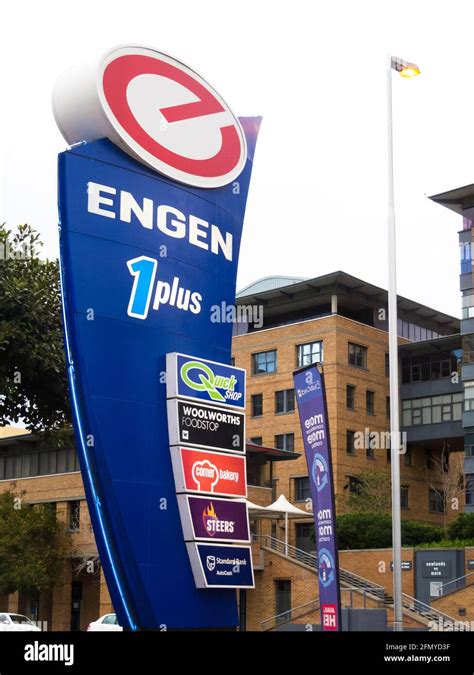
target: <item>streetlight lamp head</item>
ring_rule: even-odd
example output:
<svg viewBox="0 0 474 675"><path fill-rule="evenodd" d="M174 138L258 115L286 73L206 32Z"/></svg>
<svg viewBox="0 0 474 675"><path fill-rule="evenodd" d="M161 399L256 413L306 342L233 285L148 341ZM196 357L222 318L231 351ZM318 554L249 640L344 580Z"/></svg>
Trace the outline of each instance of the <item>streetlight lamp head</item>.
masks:
<svg viewBox="0 0 474 675"><path fill-rule="evenodd" d="M400 73L401 76L407 78L411 78L419 75L421 71L417 65L411 62L406 61L397 57L391 57L391 67L395 70Z"/></svg>
<svg viewBox="0 0 474 675"><path fill-rule="evenodd" d="M419 67L415 64L409 64L401 69L400 74L402 77L409 78L414 77L420 74L421 71L420 71Z"/></svg>

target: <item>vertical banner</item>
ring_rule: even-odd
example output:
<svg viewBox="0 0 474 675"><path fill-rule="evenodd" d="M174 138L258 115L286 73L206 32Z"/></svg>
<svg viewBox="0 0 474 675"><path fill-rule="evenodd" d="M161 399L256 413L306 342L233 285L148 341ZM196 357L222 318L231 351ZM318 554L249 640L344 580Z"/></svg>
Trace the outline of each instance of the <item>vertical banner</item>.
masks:
<svg viewBox="0 0 474 675"><path fill-rule="evenodd" d="M338 552L337 548L334 489L329 428L323 368L318 362L294 372L294 384L308 470L313 507L318 564L318 576L322 630L327 631L341 631L341 612Z"/></svg>

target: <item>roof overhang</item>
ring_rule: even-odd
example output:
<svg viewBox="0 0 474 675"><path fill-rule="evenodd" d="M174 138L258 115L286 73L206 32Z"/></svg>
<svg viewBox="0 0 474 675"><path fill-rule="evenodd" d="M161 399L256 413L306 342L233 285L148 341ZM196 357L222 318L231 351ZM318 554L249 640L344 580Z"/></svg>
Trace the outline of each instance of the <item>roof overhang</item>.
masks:
<svg viewBox="0 0 474 675"><path fill-rule="evenodd" d="M429 197L430 200L447 208L461 215L462 215L463 210L474 206L474 184L471 184Z"/></svg>

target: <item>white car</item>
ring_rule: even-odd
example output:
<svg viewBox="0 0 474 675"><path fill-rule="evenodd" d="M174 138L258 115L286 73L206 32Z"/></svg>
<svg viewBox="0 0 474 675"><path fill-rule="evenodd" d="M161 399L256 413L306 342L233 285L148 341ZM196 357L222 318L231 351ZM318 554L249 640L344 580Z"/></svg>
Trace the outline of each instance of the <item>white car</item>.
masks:
<svg viewBox="0 0 474 675"><path fill-rule="evenodd" d="M88 627L86 631L123 631L123 627L118 624L117 618L115 614L106 614L101 617L95 621L91 622Z"/></svg>
<svg viewBox="0 0 474 675"><path fill-rule="evenodd" d="M31 620L26 616L14 613L0 612L0 631L11 631L34 632L41 632L41 629Z"/></svg>

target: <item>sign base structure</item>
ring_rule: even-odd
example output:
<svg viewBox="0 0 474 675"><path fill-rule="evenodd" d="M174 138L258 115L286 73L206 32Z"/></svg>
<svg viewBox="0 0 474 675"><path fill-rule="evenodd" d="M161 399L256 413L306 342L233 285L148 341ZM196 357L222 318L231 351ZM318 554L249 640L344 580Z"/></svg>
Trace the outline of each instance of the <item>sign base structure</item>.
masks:
<svg viewBox="0 0 474 675"><path fill-rule="evenodd" d="M179 629L236 627L238 623L236 595L228 562L229 558L251 573L240 578L252 582L250 547L195 543L202 559L206 548L207 572L192 570L182 532L167 427L166 354L178 351L230 364L232 323L211 321L213 306L234 305L237 267L243 220L260 118L244 118L240 120L246 136L247 158L242 172L232 183L212 189L184 186L149 169L105 139L79 145L59 155L59 191L61 276L68 371L78 452L93 527L112 602L120 624L127 629L156 628ZM210 471L187 473L190 460L211 464L211 484L218 494L241 496L246 486L237 474L245 469L244 458L226 460L196 452L195 457L179 456L174 470L199 491L199 481L210 480ZM218 418L224 438L240 420L236 408L236 419ZM210 414L199 401L188 417ZM191 426L194 443L203 440Z"/></svg>

